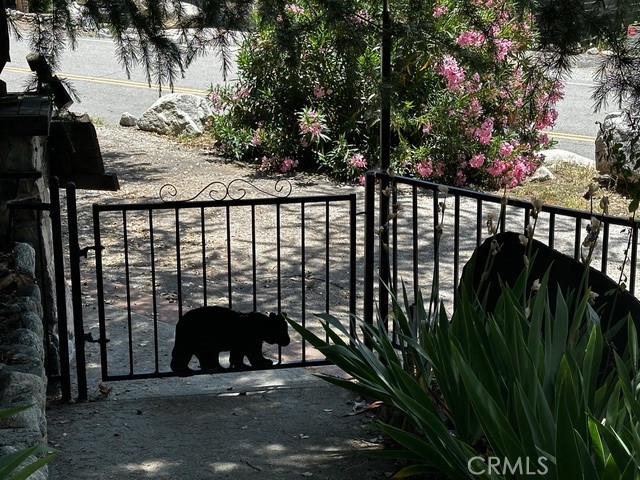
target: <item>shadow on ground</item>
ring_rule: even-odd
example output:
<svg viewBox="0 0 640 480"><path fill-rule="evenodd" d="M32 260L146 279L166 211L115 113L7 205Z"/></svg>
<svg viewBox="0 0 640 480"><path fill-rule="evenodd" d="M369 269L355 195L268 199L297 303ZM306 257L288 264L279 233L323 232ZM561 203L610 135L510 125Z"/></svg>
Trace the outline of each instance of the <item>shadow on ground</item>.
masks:
<svg viewBox="0 0 640 480"><path fill-rule="evenodd" d="M277 372L252 372L183 378L173 378L154 381L120 382L110 385L111 391L103 400L73 405L51 405L48 410L49 443L62 452L51 467L51 479L225 479L286 479L303 478L364 480L388 478L398 468L393 462L367 456L365 452L382 448L382 438L367 414L353 415L355 397L318 379L305 369L290 369Z"/></svg>

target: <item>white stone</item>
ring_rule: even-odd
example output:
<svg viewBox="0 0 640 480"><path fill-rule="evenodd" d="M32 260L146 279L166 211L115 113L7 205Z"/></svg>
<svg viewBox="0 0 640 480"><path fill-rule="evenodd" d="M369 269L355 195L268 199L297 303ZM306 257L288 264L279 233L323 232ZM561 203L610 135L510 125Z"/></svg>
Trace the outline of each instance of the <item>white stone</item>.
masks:
<svg viewBox="0 0 640 480"><path fill-rule="evenodd" d="M584 167L588 167L595 168L595 161L593 160L565 150L559 149L548 149L540 152L544 157L543 165L548 167L556 165L560 163L567 163Z"/></svg>
<svg viewBox="0 0 640 480"><path fill-rule="evenodd" d="M528 181L534 181L541 182L555 180L556 176L545 166L540 166L528 179Z"/></svg>
<svg viewBox="0 0 640 480"><path fill-rule="evenodd" d="M136 126L138 119L137 117L127 112L124 112L121 117L119 124L122 126L128 127L132 127Z"/></svg>
<svg viewBox="0 0 640 480"><path fill-rule="evenodd" d="M214 114L212 103L204 97L190 94L174 94L166 95L160 98L146 111L142 114L137 123L138 127L142 130L168 135L192 134L201 134L204 130L204 121Z"/></svg>

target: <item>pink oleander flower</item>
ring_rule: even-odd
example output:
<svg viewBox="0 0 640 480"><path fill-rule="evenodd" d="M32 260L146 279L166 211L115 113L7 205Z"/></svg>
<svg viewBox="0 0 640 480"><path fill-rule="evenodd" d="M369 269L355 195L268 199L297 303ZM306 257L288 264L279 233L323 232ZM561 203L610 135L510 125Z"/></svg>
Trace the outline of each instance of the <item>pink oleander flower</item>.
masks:
<svg viewBox="0 0 640 480"><path fill-rule="evenodd" d="M245 87L241 87L232 95L231 100L235 101L243 99L248 97L249 95L249 89Z"/></svg>
<svg viewBox="0 0 640 480"><path fill-rule="evenodd" d="M323 126L318 123L314 123L310 125L309 124L307 132L312 136L319 136L323 130Z"/></svg>
<svg viewBox="0 0 640 480"><path fill-rule="evenodd" d="M447 81L448 88L453 91L461 91L463 83L465 79L465 73L463 68L459 66L455 58L448 54L443 57L442 63L437 66L436 72L445 77Z"/></svg>
<svg viewBox="0 0 640 480"><path fill-rule="evenodd" d="M358 176L358 183L363 186L365 185L366 181L366 175L363 174Z"/></svg>
<svg viewBox="0 0 640 480"><path fill-rule="evenodd" d="M483 110L479 100L477 97L475 97L471 99L469 107L466 112L467 116L471 117L472 118L477 118L481 116Z"/></svg>
<svg viewBox="0 0 640 480"><path fill-rule="evenodd" d="M366 168L367 166L367 161L362 154L358 153L349 158L349 161L348 159L350 165L356 168Z"/></svg>
<svg viewBox="0 0 640 480"><path fill-rule="evenodd" d="M468 46L479 47L483 45L486 40L485 35L481 32L474 30L469 30L459 35L456 41L457 44L463 46Z"/></svg>
<svg viewBox="0 0 640 480"><path fill-rule="evenodd" d="M263 170L267 170L273 167L273 159L265 156L264 155L261 159L261 167L259 167Z"/></svg>
<svg viewBox="0 0 640 480"><path fill-rule="evenodd" d="M433 166L431 160L427 158L425 158L415 165L415 170L421 177L425 178L430 176L433 172Z"/></svg>
<svg viewBox="0 0 640 480"><path fill-rule="evenodd" d="M487 169L487 173L492 176L498 178L496 177L501 177L503 173L507 170L509 166L507 162L499 159L495 159L491 165Z"/></svg>
<svg viewBox="0 0 640 480"><path fill-rule="evenodd" d="M294 14L304 14L304 12L305 12L303 8L297 5L293 4L288 4L284 7L286 12Z"/></svg>
<svg viewBox="0 0 640 480"><path fill-rule="evenodd" d="M294 168L297 167L298 163L297 161L290 157L285 157L280 164L278 168L278 169L281 173L285 173L288 172Z"/></svg>
<svg viewBox="0 0 640 480"><path fill-rule="evenodd" d="M262 143L261 132L259 131L255 131L250 141L250 144L255 147L261 145Z"/></svg>
<svg viewBox="0 0 640 480"><path fill-rule="evenodd" d="M478 141L482 145L488 145L490 142L492 137L494 126L494 119L490 117L485 120L479 128L473 129L472 134Z"/></svg>
<svg viewBox="0 0 640 480"><path fill-rule="evenodd" d="M543 147L549 144L550 140L547 134L545 133L538 135L538 141L540 144Z"/></svg>
<svg viewBox="0 0 640 480"><path fill-rule="evenodd" d="M467 178L463 171L459 169L456 173L456 177L455 181L456 185L460 186L464 186L466 184Z"/></svg>
<svg viewBox="0 0 640 480"><path fill-rule="evenodd" d="M321 116L318 112L308 109L301 115L299 123L299 127L302 134L309 134L313 137L317 137L320 136L324 129Z"/></svg>
<svg viewBox="0 0 640 480"><path fill-rule="evenodd" d="M514 147L511 143L505 142L504 142L500 144L499 149L499 154L503 156L507 156L511 155L514 149Z"/></svg>
<svg viewBox="0 0 640 480"><path fill-rule="evenodd" d="M474 168L478 168L482 166L484 164L485 160L485 155L483 154L475 154L477 155L473 155L469 161L469 165Z"/></svg>
<svg viewBox="0 0 640 480"><path fill-rule="evenodd" d="M435 162L433 165L433 174L432 172L433 177L441 177L444 175L445 171L445 164L442 162Z"/></svg>
<svg viewBox="0 0 640 480"><path fill-rule="evenodd" d="M360 25L372 22L371 16L366 9L362 9L354 13L346 16L347 21L353 25Z"/></svg>
<svg viewBox="0 0 640 480"><path fill-rule="evenodd" d="M211 92L208 97L209 99L212 103L215 111L218 112L222 111L224 107L224 101L218 92Z"/></svg>
<svg viewBox="0 0 640 480"><path fill-rule="evenodd" d="M431 132L433 126L431 122L428 121L424 123L422 129L423 134L427 135L428 134Z"/></svg>
<svg viewBox="0 0 640 480"><path fill-rule="evenodd" d="M327 93L325 89L321 86L317 84L314 86L313 93L316 98L323 98Z"/></svg>
<svg viewBox="0 0 640 480"><path fill-rule="evenodd" d="M433 17L435 18L439 18L447 13L448 13L448 7L447 7L443 5L436 5L434 8L433 13Z"/></svg>
<svg viewBox="0 0 640 480"><path fill-rule="evenodd" d="M505 60L508 54L513 48L513 42L510 40L502 38L497 38L494 42L496 49L496 54L495 56L497 61L501 61Z"/></svg>
<svg viewBox="0 0 640 480"><path fill-rule="evenodd" d="M539 117L535 124L535 129L541 130L553 126L557 120L558 114L557 110L553 109L554 108L549 108L543 113L541 117Z"/></svg>

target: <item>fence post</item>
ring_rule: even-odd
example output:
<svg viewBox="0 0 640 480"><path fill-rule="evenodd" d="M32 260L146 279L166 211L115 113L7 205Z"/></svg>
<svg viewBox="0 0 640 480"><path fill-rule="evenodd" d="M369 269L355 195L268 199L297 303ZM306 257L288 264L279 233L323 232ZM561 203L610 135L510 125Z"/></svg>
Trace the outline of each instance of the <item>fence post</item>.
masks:
<svg viewBox="0 0 640 480"><path fill-rule="evenodd" d="M371 171L366 173L365 188L365 224L364 241L365 249L364 254L365 258L364 271L363 320L367 323L373 325L374 309L374 275L375 253L374 231L375 219L375 173Z"/></svg>
<svg viewBox="0 0 640 480"><path fill-rule="evenodd" d="M50 216L53 239L54 268L55 272L57 319L58 326L59 348L61 382L60 384L63 402L69 402L71 399L71 387L68 338L68 323L66 297L66 281L65 277L61 220L60 198L59 191L59 182L57 177L50 178Z"/></svg>
<svg viewBox="0 0 640 480"><path fill-rule="evenodd" d="M69 242L70 269L72 288L72 299L74 322L74 336L76 352L76 361L78 389L78 400L82 401L86 401L88 397L86 367L85 344L85 337L82 304L81 289L80 262L80 251L78 235L77 210L76 199L76 188L73 183L69 183L66 187L67 197L67 210L68 220Z"/></svg>
<svg viewBox="0 0 640 480"><path fill-rule="evenodd" d="M390 252L389 237L389 212L391 192L390 187L390 181L384 172L380 180L379 211L379 280L378 307L381 318L387 325L389 308L389 289L392 287L390 273L390 261L389 256Z"/></svg>

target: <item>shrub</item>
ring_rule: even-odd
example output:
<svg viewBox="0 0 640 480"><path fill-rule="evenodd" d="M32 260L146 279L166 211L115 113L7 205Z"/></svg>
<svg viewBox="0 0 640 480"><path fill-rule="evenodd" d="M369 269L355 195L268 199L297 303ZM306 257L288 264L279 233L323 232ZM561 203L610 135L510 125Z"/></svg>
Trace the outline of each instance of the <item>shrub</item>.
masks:
<svg viewBox="0 0 640 480"><path fill-rule="evenodd" d="M396 0L390 3L394 21L393 32L392 162L396 171L460 185L515 186L538 165L537 151L549 141L539 130L552 126L557 115L553 107L562 94L561 86L536 65L536 56L529 52L535 40L530 17L518 18L511 0L420 1ZM254 32L244 41L238 56L238 84L213 90L211 97L220 109L211 126L223 154L255 160L273 169L281 171L284 158L294 159L300 167L318 168L336 177L354 179L375 163L379 155L380 2L351 0L341 3L305 0L280 6L279 15L260 15L268 1L264 0L257 6Z"/></svg>
<svg viewBox="0 0 640 480"><path fill-rule="evenodd" d="M471 287L469 275L465 278L450 322L442 308L435 322L429 322L420 298L414 320L410 317L408 299L393 299L393 326L400 345L393 346L386 324L380 319L376 325L361 324L361 336L351 336L338 320L328 315L321 316L328 338L320 338L293 322L292 326L333 362L354 377L353 381L323 375L327 381L368 397L381 400L401 414L408 424L406 428L380 423L381 427L402 449L380 452L384 456L405 459L409 464L393 478L436 472L444 478L482 478L486 479L529 478L532 472L549 479L637 479L640 462L640 438L636 429L640 416L637 334L632 320L627 320L628 350L615 355L615 365L607 375L600 375L600 367L608 335L591 316L585 278L576 291L565 296L558 292L553 312L547 297L548 275L536 284L537 292L526 291L526 270L514 285L506 286L494 312L488 316Z"/></svg>

